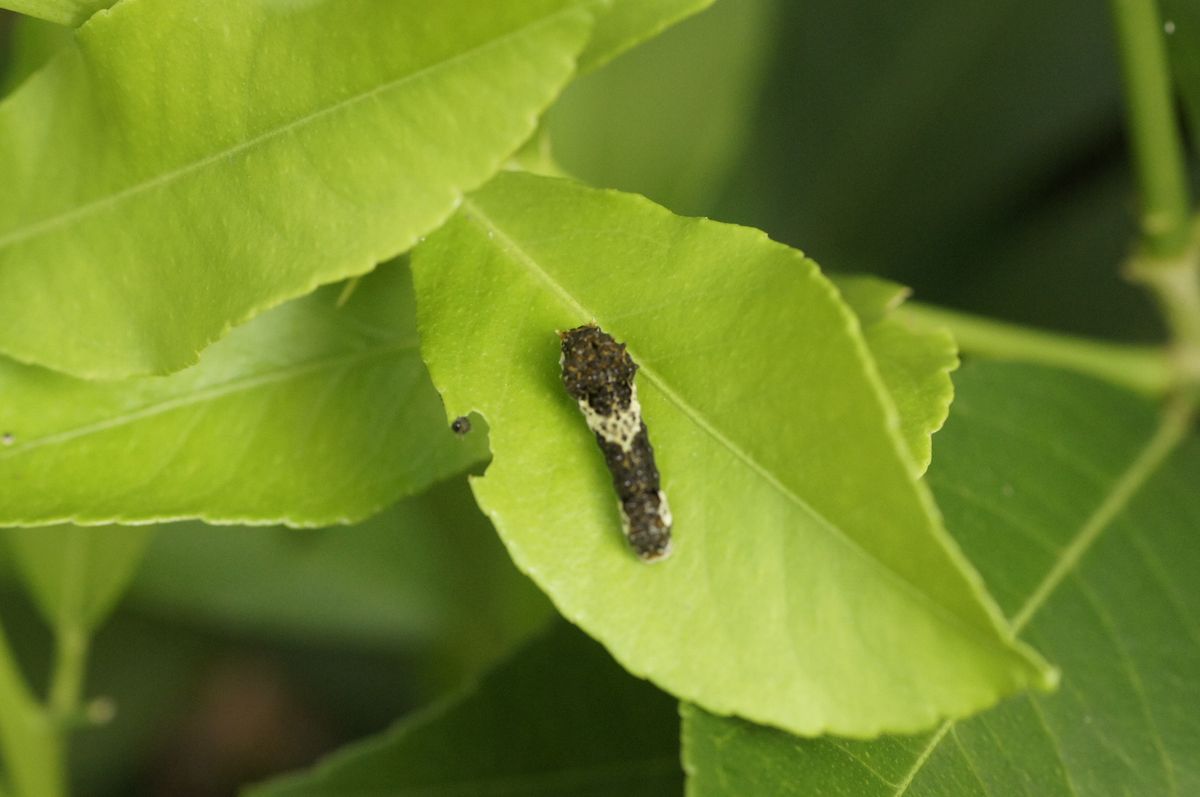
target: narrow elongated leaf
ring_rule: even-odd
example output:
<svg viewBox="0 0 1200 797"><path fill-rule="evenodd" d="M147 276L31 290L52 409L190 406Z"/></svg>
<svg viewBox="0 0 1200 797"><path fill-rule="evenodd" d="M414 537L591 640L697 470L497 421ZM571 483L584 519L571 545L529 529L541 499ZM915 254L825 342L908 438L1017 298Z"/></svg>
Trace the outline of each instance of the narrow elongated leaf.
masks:
<svg viewBox="0 0 1200 797"><path fill-rule="evenodd" d="M390 794L453 795L457 797L483 797L487 795L660 796L680 793L683 784L678 759L678 714L671 698L622 671L600 647L563 622L488 675L476 688L423 711L380 736L344 750L310 772L247 790L246 797L359 796Z"/></svg>
<svg viewBox="0 0 1200 797"><path fill-rule="evenodd" d="M946 725L930 735L861 742L835 739L807 740L691 708L685 709L684 738L690 795L792 795L946 797L1092 797L1102 795L1183 795L1200 793L1200 641L1195 618L1200 614L1200 594L1192 587L1200 560L1195 534L1200 502L1195 486L1200 467L1200 441L1171 412L1160 418L1153 402L1081 376L1018 365L977 364L958 375L955 411L938 440L938 455L927 477L956 533L1025 637L1063 665L1063 689L1051 696L1025 695L969 720Z"/></svg>
<svg viewBox="0 0 1200 797"><path fill-rule="evenodd" d="M0 483L20 487L0 491L0 524L37 525L66 521L81 523L138 522L195 517L211 521L324 525L358 519L483 457L481 436L458 440L448 429L418 353L408 269L391 263L366 278L344 307L338 308L334 286L266 313L212 348L199 365L169 377L146 377L106 383L79 380L39 368L0 360L0 434Z"/></svg>
<svg viewBox="0 0 1200 797"><path fill-rule="evenodd" d="M839 276L833 279L843 298L859 318L864 338L890 396L899 412L902 435L913 461L916 475L924 474L932 458L931 437L945 422L954 393L949 374L958 366L957 345L952 335L944 329L924 326L891 314L910 295L906 287L870 276Z"/></svg>
<svg viewBox="0 0 1200 797"><path fill-rule="evenodd" d="M111 377L172 371L194 362L198 350L256 312L335 280L362 272L406 249L449 214L464 191L486 180L534 128L537 116L565 83L590 30L590 15L574 0L316 0L300 3L265 0L210 0L200 4L160 0L121 3L82 26L71 45L0 106L0 352L78 375Z"/></svg>
<svg viewBox="0 0 1200 797"><path fill-rule="evenodd" d="M1045 685L1052 676L1035 654L1013 642L975 576L949 539L899 437L898 421L863 344L856 321L811 261L751 230L675 216L639 197L591 190L564 181L507 173L467 201L458 215L416 252L414 266L423 352L451 416L477 410L490 421L493 464L472 487L520 567L542 586L563 614L603 642L628 669L717 712L734 713L810 735L830 731L866 736L888 729L919 729L946 715L961 716L1031 684ZM622 538L613 490L596 442L560 383L558 331L593 321L624 342L639 366L639 395L675 520L676 554L653 567L637 561Z"/></svg>
<svg viewBox="0 0 1200 797"><path fill-rule="evenodd" d="M62 525L48 528L1 530L0 537L7 543L36 603L49 623L60 628L93 629L104 619L120 597L135 572L153 532L153 527L113 527L101 529Z"/></svg>

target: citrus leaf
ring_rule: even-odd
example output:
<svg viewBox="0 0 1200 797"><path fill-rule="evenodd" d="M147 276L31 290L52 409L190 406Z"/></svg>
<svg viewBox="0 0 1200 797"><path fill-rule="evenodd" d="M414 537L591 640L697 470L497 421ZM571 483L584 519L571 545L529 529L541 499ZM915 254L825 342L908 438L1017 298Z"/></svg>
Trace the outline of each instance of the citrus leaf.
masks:
<svg viewBox="0 0 1200 797"><path fill-rule="evenodd" d="M579 72L592 71L639 43L656 35L674 23L711 5L714 0L614 0L605 13L599 14L594 31L587 46L579 57Z"/></svg>
<svg viewBox="0 0 1200 797"><path fill-rule="evenodd" d="M195 362L197 351L255 313L328 282L368 271L378 262L405 250L450 213L465 190L484 182L533 130L537 116L567 80L590 29L590 16L575 0L412 0L313 0L309 2L135 0L96 15L76 33L74 42L0 105L0 339L0 352L77 375L106 378L173 371ZM331 47L345 45L356 57L330 58Z"/></svg>
<svg viewBox="0 0 1200 797"><path fill-rule="evenodd" d="M0 538L6 542L36 604L49 624L60 629L92 630L107 616L134 575L153 532L153 527L115 527L99 529L60 525L47 528L0 530Z"/></svg>
<svg viewBox="0 0 1200 797"><path fill-rule="evenodd" d="M892 313L908 296L910 291L903 286L871 276L850 275L832 277L843 298L858 317L864 338L890 396L899 411L901 433L914 463L916 476L924 473L932 458L931 437L945 422L955 392L949 375L958 365L957 346L952 335L944 329L920 324Z"/></svg>
<svg viewBox="0 0 1200 797"><path fill-rule="evenodd" d="M0 359L0 434L0 482L21 487L0 492L0 524L39 525L66 521L86 524L200 518L213 522L324 525L358 519L482 458L486 447L480 436L458 440L444 424L438 399L418 355L409 272L405 267L393 263L368 276L344 307L338 308L336 286L279 307L239 329L208 351L200 364L168 377L141 377L115 382L91 382Z"/></svg>
<svg viewBox="0 0 1200 797"><path fill-rule="evenodd" d="M684 709L685 764L691 795L853 795L857 797L1027 795L1039 797L1200 793L1199 719L1192 708L1200 702L1200 595L1192 587L1200 561L1194 526L1200 510L1194 475L1200 471L1200 441L1172 411L1162 415L1152 401L1085 377L1023 365L975 364L959 373L954 413L938 440L938 455L927 477L956 534L1026 638L1063 665L1063 688L1055 695L1023 695L968 720L947 724L931 734L863 742L832 738L808 740L691 708Z"/></svg>
<svg viewBox="0 0 1200 797"><path fill-rule="evenodd" d="M360 796L385 794L468 795L644 795L652 797L681 792L682 781L678 758L678 715L675 703L665 695L619 669L597 644L562 622L485 677L478 686L424 710L377 737L345 748L311 771L245 790L244 797Z"/></svg>
<svg viewBox="0 0 1200 797"><path fill-rule="evenodd" d="M1053 674L1031 651L1014 643L975 575L946 535L925 487L917 479L853 317L811 261L753 230L675 216L640 197L592 190L561 180L511 173L498 177L413 254L423 354L451 416L476 410L490 422L493 463L472 488L520 567L546 591L564 615L601 641L631 671L720 713L734 713L809 735L831 731L860 736L929 726L940 716L964 716L1030 684L1047 685ZM675 519L676 554L653 567L636 560L621 536L616 501L596 443L560 382L558 331L593 321L624 342L639 365L639 394Z"/></svg>

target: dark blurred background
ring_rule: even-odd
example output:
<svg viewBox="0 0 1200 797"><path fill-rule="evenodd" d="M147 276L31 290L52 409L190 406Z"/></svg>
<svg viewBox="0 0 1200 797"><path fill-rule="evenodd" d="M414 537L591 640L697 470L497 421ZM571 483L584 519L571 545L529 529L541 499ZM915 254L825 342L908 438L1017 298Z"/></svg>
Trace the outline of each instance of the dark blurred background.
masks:
<svg viewBox="0 0 1200 797"><path fill-rule="evenodd" d="M554 153L566 169L589 182L643 193L677 211L760 227L776 239L801 248L830 271L873 272L911 285L921 300L1047 328L1131 341L1155 340L1161 334L1150 304L1117 276L1132 241L1134 204L1113 44L1105 4L1087 0L916 0L904 3L861 0L718 0L714 7L575 84L550 113L546 125ZM88 693L112 697L118 713L109 727L80 734L73 750L80 795L225 795L240 783L311 762L319 753L380 730L405 712L470 679L550 615L548 604L512 566L460 481L357 527L324 531L168 527L158 534L133 589L97 639ZM9 91L64 33L0 14L0 86ZM31 672L44 672L50 640L10 574L0 566L0 611Z"/></svg>
<svg viewBox="0 0 1200 797"><path fill-rule="evenodd" d="M1034 0L921 0L902 4L865 0L719 0L713 8L576 84L550 114L551 140L564 167L590 182L644 193L677 211L750 225L803 250L829 271L878 273L909 285L921 300L1054 329L1127 340L1156 340L1161 333L1150 303L1117 275L1132 242L1134 207L1117 66L1106 4L1082 0L1041 3Z"/></svg>

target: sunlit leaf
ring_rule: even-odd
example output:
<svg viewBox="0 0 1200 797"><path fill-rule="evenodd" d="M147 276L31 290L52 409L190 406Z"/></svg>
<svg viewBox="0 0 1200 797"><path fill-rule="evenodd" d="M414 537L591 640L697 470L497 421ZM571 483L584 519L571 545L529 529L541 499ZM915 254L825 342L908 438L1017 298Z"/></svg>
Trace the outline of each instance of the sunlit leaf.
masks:
<svg viewBox="0 0 1200 797"><path fill-rule="evenodd" d="M200 518L214 522L285 523L304 527L357 520L482 458L486 447L481 435L459 440L448 429L418 353L408 270L401 264L388 264L366 278L343 308L338 306L336 285L268 312L208 350L200 364L168 377L142 377L114 382L91 382L0 359L0 482L21 487L0 491L0 525L40 525L58 522L98 523Z"/></svg>
<svg viewBox="0 0 1200 797"><path fill-rule="evenodd" d="M423 353L451 416L477 410L490 422L493 462L474 490L517 562L553 599L561 612L604 643L629 670L720 713L734 713L810 735L831 731L863 737L889 729L928 727L939 717L969 714L1013 691L1050 682L1052 674L1034 653L1016 643L945 531L898 432L899 421L869 360L855 320L811 261L755 231L673 215L639 197L592 190L564 181L507 173L467 200L459 214L413 255ZM661 565L638 562L623 540L612 485L594 440L560 382L558 331L594 320L624 343L640 366L639 394L675 519L676 553Z"/></svg>
<svg viewBox="0 0 1200 797"><path fill-rule="evenodd" d="M255 313L331 281L360 273L408 248L452 211L464 191L484 182L534 129L537 116L564 84L590 31L590 14L575 0L311 0L305 3L264 0L139 0L119 4L80 27L72 43L0 106L0 352L78 375L110 377L174 371L196 361L197 351Z"/></svg>
<svg viewBox="0 0 1200 797"><path fill-rule="evenodd" d="M902 286L870 276L838 276L834 280L843 298L859 318L864 338L890 396L899 411L901 433L912 457L918 476L927 469L932 457L931 437L945 422L954 393L949 374L958 366L957 347L953 337L944 329L924 326L907 319L896 317L892 312L907 298L909 291Z"/></svg>

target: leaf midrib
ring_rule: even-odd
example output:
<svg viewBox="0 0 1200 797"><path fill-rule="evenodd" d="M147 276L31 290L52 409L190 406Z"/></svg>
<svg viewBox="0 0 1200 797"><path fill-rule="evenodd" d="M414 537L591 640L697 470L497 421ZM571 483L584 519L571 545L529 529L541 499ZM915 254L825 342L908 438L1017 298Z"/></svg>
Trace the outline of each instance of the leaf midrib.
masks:
<svg viewBox="0 0 1200 797"><path fill-rule="evenodd" d="M418 344L414 341L406 341L347 354L343 353L236 378L156 402L90 423L20 442L0 450L0 462L17 457L34 449L61 444L126 425L171 411L268 386L330 368L347 368L372 359L406 351L415 351Z"/></svg>
<svg viewBox="0 0 1200 797"><path fill-rule="evenodd" d="M1063 579L1073 571L1100 535L1129 504L1137 493L1187 436L1197 407L1194 401L1185 399L1174 402L1163 409L1158 424L1147 442L1115 480L1095 508L1084 521L1070 543L1061 553L1011 621L1015 635L1034 617ZM891 797L905 797L910 786L954 723L947 719L919 755ZM1065 770L1070 787L1069 771Z"/></svg>
<svg viewBox="0 0 1200 797"><path fill-rule="evenodd" d="M265 131L251 138L107 195L96 198L65 211L9 230L0 235L0 250L40 236L119 204L131 198L172 183L212 165L226 161L319 120L457 64L552 23L558 18L578 11L578 6L570 5L537 20L444 59L299 117L283 125Z"/></svg>
<svg viewBox="0 0 1200 797"><path fill-rule="evenodd" d="M966 620L872 554L811 506L750 455L717 428L666 384L665 380L650 367L640 362L638 370L647 378L690 420L815 521L833 537L873 566L892 582L947 623L983 645L1020 658L1020 654L1006 644L999 634L989 635L986 630ZM511 252L538 279L562 300L584 317L599 321L597 316L584 307L546 272L536 261L481 208L470 199L464 199L461 210L469 217L473 217L493 235L489 235L490 241L506 243ZM631 346L630 354L637 355Z"/></svg>

